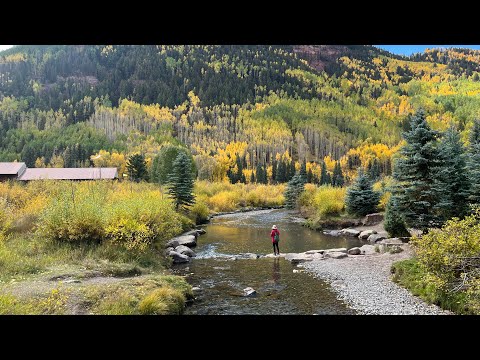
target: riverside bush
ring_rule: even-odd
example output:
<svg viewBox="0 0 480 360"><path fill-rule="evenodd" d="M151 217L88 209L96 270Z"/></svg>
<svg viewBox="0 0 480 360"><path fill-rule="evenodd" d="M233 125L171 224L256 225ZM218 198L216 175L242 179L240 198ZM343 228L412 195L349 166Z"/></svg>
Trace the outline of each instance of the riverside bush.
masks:
<svg viewBox="0 0 480 360"><path fill-rule="evenodd" d="M300 195L299 202L300 206L304 206L312 212L314 216L320 219L329 217L340 216L345 210L345 197L346 189L341 187L333 187L329 185L322 185L322 186L314 188L310 186L306 187L305 191Z"/></svg>
<svg viewBox="0 0 480 360"><path fill-rule="evenodd" d="M39 229L41 234L47 238L63 242L79 243L90 242L100 242L103 238L105 233L104 230L105 221L103 207L90 197L85 197L76 199L72 199L69 193L64 193L52 200L45 210L40 218L41 225Z"/></svg>
<svg viewBox="0 0 480 360"><path fill-rule="evenodd" d="M205 181L197 181L195 185L194 191L197 201L203 201L211 212L217 212L232 211L246 206L253 207L271 207L284 205L285 200L283 194L285 188L284 184L273 185L255 184L245 184L241 183L233 184L227 182L217 183L212 183Z"/></svg>
<svg viewBox="0 0 480 360"><path fill-rule="evenodd" d="M465 294L465 302L466 312L480 313L480 263L479 259L480 249L480 210L477 208L472 215L466 217L462 220L455 218L447 221L441 229L431 229L428 234L418 237L413 237L411 242L415 249L420 267L425 274L422 278L422 282L437 292L450 295L455 294Z"/></svg>

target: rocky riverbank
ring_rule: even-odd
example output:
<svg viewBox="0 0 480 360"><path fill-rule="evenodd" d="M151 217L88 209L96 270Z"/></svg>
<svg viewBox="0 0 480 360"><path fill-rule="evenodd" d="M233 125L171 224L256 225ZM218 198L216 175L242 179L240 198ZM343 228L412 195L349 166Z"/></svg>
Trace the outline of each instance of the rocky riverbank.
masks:
<svg viewBox="0 0 480 360"><path fill-rule="evenodd" d="M389 252L381 253L374 252L361 256L346 256L340 260L333 258L318 258L308 262L304 262L298 265L314 276L330 283L332 287L338 294L340 299L344 300L350 307L362 314L395 315L423 315L452 314L434 305L428 305L419 298L413 295L407 290L392 282L390 278L390 269L393 262L409 258L413 255L409 245L401 245L402 252L393 254Z"/></svg>

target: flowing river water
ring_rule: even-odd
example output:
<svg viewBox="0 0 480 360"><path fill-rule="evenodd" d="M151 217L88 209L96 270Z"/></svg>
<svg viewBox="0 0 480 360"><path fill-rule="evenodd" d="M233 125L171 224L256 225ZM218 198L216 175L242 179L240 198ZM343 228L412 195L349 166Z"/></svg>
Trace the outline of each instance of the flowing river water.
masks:
<svg viewBox="0 0 480 360"><path fill-rule="evenodd" d="M262 255L273 253L270 231L272 225L276 224L281 234L279 245L280 253L301 252L309 250L361 246L362 242L358 238L346 237L333 237L302 227L301 220L289 211L281 209L278 210L263 210L217 216L205 227L207 233L198 238L198 244L195 249L197 256L189 264L174 265L173 272L178 275L185 275L188 283L201 289L195 292L196 301L186 309L185 314L334 314L354 314L355 312L338 299L328 284L302 272L292 272L296 268L290 262L282 258L269 258L247 259L242 258L242 254L251 253ZM257 291L255 297L243 297L243 289L247 287L251 287Z"/></svg>

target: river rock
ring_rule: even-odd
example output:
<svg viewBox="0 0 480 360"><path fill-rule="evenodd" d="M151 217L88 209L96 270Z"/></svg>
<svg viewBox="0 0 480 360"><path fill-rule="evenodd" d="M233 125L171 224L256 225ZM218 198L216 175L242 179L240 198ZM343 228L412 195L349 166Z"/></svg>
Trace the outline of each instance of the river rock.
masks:
<svg viewBox="0 0 480 360"><path fill-rule="evenodd" d="M324 250L324 254L331 252L338 252L347 253L347 249L345 248L331 248L333 249L328 249Z"/></svg>
<svg viewBox="0 0 480 360"><path fill-rule="evenodd" d="M241 254L238 258L247 259L257 259L259 256L257 254L251 253L243 253L245 254Z"/></svg>
<svg viewBox="0 0 480 360"><path fill-rule="evenodd" d="M246 287L248 288L243 289L243 296L246 297L252 297L256 295L257 294L256 290L250 287Z"/></svg>
<svg viewBox="0 0 480 360"><path fill-rule="evenodd" d="M302 273L306 271L302 269L293 269L293 273Z"/></svg>
<svg viewBox="0 0 480 360"><path fill-rule="evenodd" d="M173 251L176 250L172 247L167 247L164 252L165 256L168 256L170 252L171 251Z"/></svg>
<svg viewBox="0 0 480 360"><path fill-rule="evenodd" d="M165 244L165 247L166 249L171 248L169 247L175 248L180 245L179 244L179 243L177 239L174 238L170 240Z"/></svg>
<svg viewBox="0 0 480 360"><path fill-rule="evenodd" d="M341 230L325 230L324 229L323 234L331 236L338 236L342 235Z"/></svg>
<svg viewBox="0 0 480 360"><path fill-rule="evenodd" d="M199 287L192 287L192 291L195 292L200 292L202 289Z"/></svg>
<svg viewBox="0 0 480 360"><path fill-rule="evenodd" d="M361 251L359 247L354 247L350 249L347 252L348 255L360 255L361 253Z"/></svg>
<svg viewBox="0 0 480 360"><path fill-rule="evenodd" d="M384 218L382 214L378 213L374 213L370 214L367 214L363 221L363 223L365 226L369 226L379 224Z"/></svg>
<svg viewBox="0 0 480 360"><path fill-rule="evenodd" d="M173 261L174 264L183 263L185 263L190 261L188 256L186 255L181 254L175 251L170 251L169 256L172 257Z"/></svg>
<svg viewBox="0 0 480 360"><path fill-rule="evenodd" d="M371 243L376 243L376 242L381 240L386 239L386 236L378 234L373 234L369 236L367 240Z"/></svg>
<svg viewBox="0 0 480 360"><path fill-rule="evenodd" d="M188 247L184 245L180 245L176 247L174 251L178 252L178 253L186 255L190 257L196 257L196 256L195 252Z"/></svg>
<svg viewBox="0 0 480 360"><path fill-rule="evenodd" d="M190 235L195 237L196 239L199 235L199 234L197 230L195 229L193 230L192 230L182 235L183 236L185 236Z"/></svg>
<svg viewBox="0 0 480 360"><path fill-rule="evenodd" d="M346 253L342 252L329 252L325 254L325 258L330 258L339 259L344 258L348 256Z"/></svg>
<svg viewBox="0 0 480 360"><path fill-rule="evenodd" d="M341 232L342 234L350 236L357 237L360 233L360 231L355 229L351 229L347 228L348 229L342 229Z"/></svg>
<svg viewBox="0 0 480 360"><path fill-rule="evenodd" d="M373 234L377 234L377 231L373 230L365 230L360 233L358 237L361 239L365 240L368 239L369 236Z"/></svg>
<svg viewBox="0 0 480 360"><path fill-rule="evenodd" d="M365 255L369 255L377 253L375 251L375 246L373 245L363 245L361 248L360 246L361 254Z"/></svg>
<svg viewBox="0 0 480 360"><path fill-rule="evenodd" d="M195 236L190 234L185 234L187 235L182 235L174 238L168 241L166 245L168 245L165 247L167 247L171 246L176 248L176 247L180 245L184 245L188 247L195 247L196 245L196 238ZM176 244L175 246L173 245Z"/></svg>
<svg viewBox="0 0 480 360"><path fill-rule="evenodd" d="M296 264L308 261L312 261L313 259L313 257L304 253L290 253L285 255L285 259L289 261L293 264Z"/></svg>
<svg viewBox="0 0 480 360"><path fill-rule="evenodd" d="M198 229L196 230L199 235L202 235L206 233L206 230L202 228L203 229Z"/></svg>
<svg viewBox="0 0 480 360"><path fill-rule="evenodd" d="M318 253L322 254L326 251L324 250L308 250L310 251L306 251L305 254L310 255L316 254Z"/></svg>

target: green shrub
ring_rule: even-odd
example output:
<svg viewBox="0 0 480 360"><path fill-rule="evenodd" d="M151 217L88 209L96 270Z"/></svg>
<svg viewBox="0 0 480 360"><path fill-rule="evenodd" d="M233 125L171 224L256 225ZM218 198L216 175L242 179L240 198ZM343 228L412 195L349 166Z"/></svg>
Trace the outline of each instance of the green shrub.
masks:
<svg viewBox="0 0 480 360"><path fill-rule="evenodd" d="M138 307L140 314L147 315L181 314L185 305L185 296L179 291L169 287L163 287L153 291L143 298Z"/></svg>
<svg viewBox="0 0 480 360"><path fill-rule="evenodd" d="M390 237L409 237L410 235L408 231L402 218L401 214L398 209L396 203L396 198L393 196L391 196L387 204L386 209L384 223L384 228L388 233Z"/></svg>
<svg viewBox="0 0 480 360"><path fill-rule="evenodd" d="M72 198L69 193L64 193L56 199L53 199L43 212L40 221L41 224L39 228L41 234L47 238L64 242L78 243L93 242L100 242L104 236L104 215L102 206L97 203L92 197Z"/></svg>
<svg viewBox="0 0 480 360"><path fill-rule="evenodd" d="M209 212L210 214L208 207L204 202L200 201L196 200L198 201L190 208L190 213L192 217L195 222L195 224L200 224L204 223L208 220Z"/></svg>
<svg viewBox="0 0 480 360"><path fill-rule="evenodd" d="M126 247L128 250L137 249L143 251L153 242L155 235L146 225L140 223L134 219L121 219L115 224L108 225L105 230L106 238L110 240L114 244L119 244Z"/></svg>

